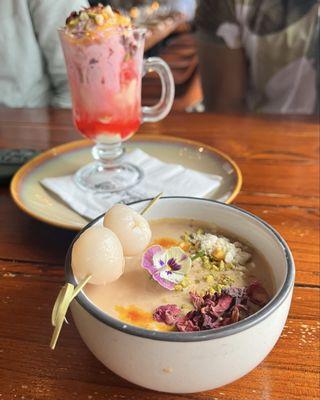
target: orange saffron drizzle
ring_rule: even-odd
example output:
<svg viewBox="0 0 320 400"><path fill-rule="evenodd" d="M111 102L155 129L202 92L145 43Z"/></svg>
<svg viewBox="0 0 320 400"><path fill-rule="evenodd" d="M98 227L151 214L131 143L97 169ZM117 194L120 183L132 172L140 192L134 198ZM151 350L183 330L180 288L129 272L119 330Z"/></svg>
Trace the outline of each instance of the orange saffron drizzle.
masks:
<svg viewBox="0 0 320 400"><path fill-rule="evenodd" d="M126 307L118 305L114 307L118 314L120 320L139 327L161 331L167 331L172 330L172 327L166 325L161 323L159 323L154 320L151 312L147 312L134 305L131 305Z"/></svg>
<svg viewBox="0 0 320 400"><path fill-rule="evenodd" d="M176 240L171 238L165 237L161 238L159 238L154 240L151 245L159 245L165 248L171 248L169 247L179 246L179 242Z"/></svg>

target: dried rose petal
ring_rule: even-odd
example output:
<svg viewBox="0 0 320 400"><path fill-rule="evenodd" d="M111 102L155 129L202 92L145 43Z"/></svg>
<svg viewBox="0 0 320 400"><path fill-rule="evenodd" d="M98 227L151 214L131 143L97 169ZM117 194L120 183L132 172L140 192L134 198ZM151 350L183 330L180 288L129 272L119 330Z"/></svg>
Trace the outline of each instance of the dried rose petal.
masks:
<svg viewBox="0 0 320 400"><path fill-rule="evenodd" d="M232 296L224 294L221 294L223 295L219 298L217 303L214 309L216 313L222 313L228 310L233 300Z"/></svg>
<svg viewBox="0 0 320 400"><path fill-rule="evenodd" d="M249 315L249 310L247 306L248 299L259 306L264 306L269 299L269 297L264 289L257 281L248 287L240 288L230 288L218 293L211 294L206 293L203 297L196 293L190 293L190 300L194 307L194 310L190 311L185 316L181 316L181 310L175 305L170 305L158 307L154 316L157 321L166 323L169 325L175 325L176 329L181 332L189 332L213 329L228 325L239 321L245 318Z"/></svg>
<svg viewBox="0 0 320 400"><path fill-rule="evenodd" d="M234 306L231 315L231 320L234 324L234 322L238 322L240 318L240 312L238 307L236 306Z"/></svg>
<svg viewBox="0 0 320 400"><path fill-rule="evenodd" d="M201 327L204 330L211 329L215 328L219 326L219 319L208 314L205 314L203 317L203 319Z"/></svg>
<svg viewBox="0 0 320 400"><path fill-rule="evenodd" d="M261 307L262 307L267 304L269 300L269 296L267 292L260 283L256 281L257 282L252 283L247 289L247 293L249 298L251 302Z"/></svg>
<svg viewBox="0 0 320 400"><path fill-rule="evenodd" d="M238 302L243 302L247 297L247 287L240 287L242 288L236 287L231 287L224 290L224 293L228 294L233 297L237 298L240 301Z"/></svg>
<svg viewBox="0 0 320 400"><path fill-rule="evenodd" d="M193 305L196 309L200 309L203 305L204 303L204 299L198 294L194 292L191 292L189 293L190 299Z"/></svg>
<svg viewBox="0 0 320 400"><path fill-rule="evenodd" d="M181 314L181 310L177 305L173 304L166 304L168 305L163 305L158 307L155 311L153 315L153 318L158 322L163 322L168 325L173 325L177 322L179 314Z"/></svg>
<svg viewBox="0 0 320 400"><path fill-rule="evenodd" d="M183 332L189 332L198 331L201 329L191 320L186 318L186 317L182 319L181 319L176 323L176 327L178 331Z"/></svg>

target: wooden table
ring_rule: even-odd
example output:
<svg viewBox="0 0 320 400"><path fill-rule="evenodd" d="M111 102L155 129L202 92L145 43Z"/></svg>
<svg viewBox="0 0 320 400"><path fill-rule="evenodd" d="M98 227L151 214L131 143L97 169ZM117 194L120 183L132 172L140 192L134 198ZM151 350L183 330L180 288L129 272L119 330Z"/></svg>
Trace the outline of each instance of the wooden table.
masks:
<svg viewBox="0 0 320 400"><path fill-rule="evenodd" d="M64 283L63 263L66 250L74 234L45 225L25 215L12 203L7 186L0 189L0 400L62 399L157 400L194 400L319 399L319 303L318 208L319 202L318 167L319 133L318 125L310 119L275 117L264 118L232 115L191 115L181 114L169 117L161 123L145 124L140 131L144 133L173 135L210 144L228 153L238 162L244 177L244 184L235 204L258 215L274 226L288 242L294 254L297 270L294 296L289 318L282 336L273 351L262 364L247 376L232 384L210 392L178 396L151 392L126 382L103 367L86 348L73 325L64 326L57 349L53 352L49 350L51 308L60 286ZM43 149L79 138L73 128L69 111L31 110L12 110L0 109L0 147L28 147Z"/></svg>

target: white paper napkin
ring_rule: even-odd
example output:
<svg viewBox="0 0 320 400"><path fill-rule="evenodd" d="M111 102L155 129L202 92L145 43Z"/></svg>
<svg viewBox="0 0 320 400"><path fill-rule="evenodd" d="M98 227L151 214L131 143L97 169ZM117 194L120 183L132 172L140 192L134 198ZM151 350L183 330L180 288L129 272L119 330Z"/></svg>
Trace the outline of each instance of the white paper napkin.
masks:
<svg viewBox="0 0 320 400"><path fill-rule="evenodd" d="M107 194L95 194L81 190L75 183L72 175L58 177L46 178L41 181L42 185L57 195L74 210L83 216L89 219L93 219L108 210L113 204L121 202L126 203L154 196L163 191L164 195L173 195L203 197L210 192L214 191L220 186L221 180L220 176L205 174L189 169L177 164L171 164L165 163L156 158L150 156L140 149L136 149L131 152L124 155L123 160L134 164L141 168L144 172L144 178L138 185L123 192Z"/></svg>

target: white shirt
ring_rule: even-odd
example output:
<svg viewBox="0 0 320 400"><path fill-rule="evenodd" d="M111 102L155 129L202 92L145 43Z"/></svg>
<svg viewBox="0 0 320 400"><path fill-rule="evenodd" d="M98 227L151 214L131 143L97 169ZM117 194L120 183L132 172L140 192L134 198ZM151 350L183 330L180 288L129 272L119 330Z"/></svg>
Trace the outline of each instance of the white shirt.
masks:
<svg viewBox="0 0 320 400"><path fill-rule="evenodd" d="M88 6L87 0L0 0L0 105L11 107L42 107L46 106L65 107L70 107L71 103L69 93L65 65L61 46L59 40L57 29L64 25L66 17L74 10L78 10L83 6Z"/></svg>

